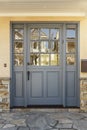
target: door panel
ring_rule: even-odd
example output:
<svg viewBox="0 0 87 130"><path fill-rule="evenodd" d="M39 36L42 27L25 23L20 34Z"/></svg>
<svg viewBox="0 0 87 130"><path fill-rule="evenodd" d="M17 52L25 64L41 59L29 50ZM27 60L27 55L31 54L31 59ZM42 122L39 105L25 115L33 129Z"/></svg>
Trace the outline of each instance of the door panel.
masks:
<svg viewBox="0 0 87 130"><path fill-rule="evenodd" d="M24 87L23 82L23 72L16 72L15 76L16 80L16 97L23 97L23 85Z"/></svg>
<svg viewBox="0 0 87 130"><path fill-rule="evenodd" d="M72 71L70 72L71 71L67 72L67 82L66 80L67 85L66 83L67 89L67 97L70 97L68 98L73 97L75 96L75 91L76 93L75 88L75 72Z"/></svg>
<svg viewBox="0 0 87 130"><path fill-rule="evenodd" d="M59 95L60 89L60 85L59 80L60 82L59 75L60 75L59 72L47 72L47 79L46 77L47 81L47 96L50 97L57 97L61 96Z"/></svg>
<svg viewBox="0 0 87 130"><path fill-rule="evenodd" d="M38 72L34 71L36 72L31 72L31 82L30 80L31 84L30 88L31 86L31 97L34 98L39 98L43 96L43 72L40 72L36 71Z"/></svg>

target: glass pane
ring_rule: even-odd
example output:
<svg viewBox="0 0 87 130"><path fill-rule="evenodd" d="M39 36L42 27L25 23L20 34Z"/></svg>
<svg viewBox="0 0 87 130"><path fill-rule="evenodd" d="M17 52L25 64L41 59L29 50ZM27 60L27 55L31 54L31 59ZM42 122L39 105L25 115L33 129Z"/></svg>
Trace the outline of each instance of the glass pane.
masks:
<svg viewBox="0 0 87 130"><path fill-rule="evenodd" d="M23 40L23 31L25 30L21 29L14 29L14 36L15 40Z"/></svg>
<svg viewBox="0 0 87 130"><path fill-rule="evenodd" d="M35 41L33 42L31 42L30 48L30 52L39 52L39 42Z"/></svg>
<svg viewBox="0 0 87 130"><path fill-rule="evenodd" d="M48 41L41 41L40 45L41 49L41 52L47 53L49 50L49 46Z"/></svg>
<svg viewBox="0 0 87 130"><path fill-rule="evenodd" d="M48 66L49 64L49 54L41 54L41 66Z"/></svg>
<svg viewBox="0 0 87 130"><path fill-rule="evenodd" d="M49 39L49 29L41 29L40 32L40 39L46 39L44 40Z"/></svg>
<svg viewBox="0 0 87 130"><path fill-rule="evenodd" d="M69 65L74 65L76 61L75 60L75 54L67 54L66 61L68 66Z"/></svg>
<svg viewBox="0 0 87 130"><path fill-rule="evenodd" d="M58 40L54 40L56 41L51 41L51 52L57 52L55 53L59 52L59 45Z"/></svg>
<svg viewBox="0 0 87 130"><path fill-rule="evenodd" d="M51 31L50 38L54 40L55 39L57 39L58 41L59 37L59 29L51 29Z"/></svg>
<svg viewBox="0 0 87 130"><path fill-rule="evenodd" d="M67 36L66 34L67 38L70 38L68 39L72 38L71 39L77 37L74 35L76 34L76 30L74 29L67 29Z"/></svg>
<svg viewBox="0 0 87 130"><path fill-rule="evenodd" d="M66 45L67 45L66 48L66 52L69 53L75 53L75 42L67 42Z"/></svg>
<svg viewBox="0 0 87 130"><path fill-rule="evenodd" d="M22 66L23 64L23 54L15 54L14 57L14 62L15 66Z"/></svg>
<svg viewBox="0 0 87 130"><path fill-rule="evenodd" d="M23 53L23 42L15 42L14 45L14 52L17 53Z"/></svg>
<svg viewBox="0 0 87 130"><path fill-rule="evenodd" d="M30 38L31 36L31 40L38 40L39 38L39 29L37 28L33 28L35 29L31 29L31 35Z"/></svg>
<svg viewBox="0 0 87 130"><path fill-rule="evenodd" d="M59 66L59 56L56 54L51 54L51 65L57 66L58 64Z"/></svg>
<svg viewBox="0 0 87 130"><path fill-rule="evenodd" d="M39 65L39 54L31 54L30 57L30 64L33 65Z"/></svg>

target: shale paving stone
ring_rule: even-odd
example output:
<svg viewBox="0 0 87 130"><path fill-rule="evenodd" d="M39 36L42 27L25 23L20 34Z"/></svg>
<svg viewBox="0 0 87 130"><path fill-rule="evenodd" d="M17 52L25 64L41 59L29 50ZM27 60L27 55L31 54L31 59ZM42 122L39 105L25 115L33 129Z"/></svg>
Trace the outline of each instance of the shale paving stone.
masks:
<svg viewBox="0 0 87 130"><path fill-rule="evenodd" d="M75 129L59 129L62 130L77 130Z"/></svg>
<svg viewBox="0 0 87 130"><path fill-rule="evenodd" d="M0 130L17 130L17 127L13 127L11 128L1 128Z"/></svg>
<svg viewBox="0 0 87 130"><path fill-rule="evenodd" d="M20 119L22 118L15 120L11 120L10 123L13 124L17 125L18 126L26 126L25 121L25 119Z"/></svg>
<svg viewBox="0 0 87 130"><path fill-rule="evenodd" d="M4 125L5 124L0 124L0 127L1 129Z"/></svg>
<svg viewBox="0 0 87 130"><path fill-rule="evenodd" d="M15 125L11 124L5 124L7 125L3 126L3 128L8 128L15 127Z"/></svg>
<svg viewBox="0 0 87 130"><path fill-rule="evenodd" d="M16 130L30 130L29 127L20 127Z"/></svg>

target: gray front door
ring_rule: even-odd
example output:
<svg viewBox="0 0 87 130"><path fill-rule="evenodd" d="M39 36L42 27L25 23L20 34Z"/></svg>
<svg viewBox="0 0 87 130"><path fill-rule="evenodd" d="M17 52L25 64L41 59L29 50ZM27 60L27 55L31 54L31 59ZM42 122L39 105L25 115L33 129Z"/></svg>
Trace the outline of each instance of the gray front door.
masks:
<svg viewBox="0 0 87 130"><path fill-rule="evenodd" d="M27 83L27 91L28 105L61 105L62 103L62 82L62 49L62 25L48 24L30 24L28 27L28 44L27 49L28 47L27 60L28 64L27 65L27 72L28 76Z"/></svg>
<svg viewBox="0 0 87 130"><path fill-rule="evenodd" d="M13 106L20 106L41 105L53 105L74 106L79 106L79 99L78 93L79 89L78 84L78 80L77 82L78 76L78 45L77 24L45 24L47 23L41 24L42 23L36 24L29 24L25 23L27 24L13 24L12 28L13 30L13 40L12 38L13 47L12 45L13 51L13 56L12 54L13 64L12 78L13 80L12 93L13 93L12 97L13 101L12 100Z"/></svg>

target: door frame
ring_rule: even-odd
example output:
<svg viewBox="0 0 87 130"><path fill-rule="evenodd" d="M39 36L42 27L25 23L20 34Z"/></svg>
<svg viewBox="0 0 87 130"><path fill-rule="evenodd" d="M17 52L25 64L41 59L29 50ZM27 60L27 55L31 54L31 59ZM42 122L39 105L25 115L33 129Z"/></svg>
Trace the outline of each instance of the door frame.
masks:
<svg viewBox="0 0 87 130"><path fill-rule="evenodd" d="M13 77L13 53L12 55L13 49L13 38L12 33L13 35L13 30L12 25L15 24L19 24L23 23L24 25L24 49L25 47L24 54L24 68L23 66L24 70L24 87L25 85L24 94L24 107L27 107L27 80L26 82L27 78L27 74L26 76L27 70L27 61L26 63L27 59L26 61L27 52L26 54L27 48L26 44L28 43L28 40L26 36L26 25L28 28L28 24L34 23L34 24L38 23L36 24L42 23L47 24L51 23L50 24L52 23L57 24L63 24L63 39L62 41L64 45L64 49L66 44L65 34L66 24L68 23L72 24L76 24L78 25L77 34L78 34L77 37L77 50L76 55L77 53L76 58L77 65L76 68L77 72L76 76L77 80L76 86L77 84L77 107L80 107L80 79L79 81L80 77L80 22L71 22L73 21L67 22L50 22L52 21L48 22L16 22L12 21L14 22L10 22L10 74L11 76L10 87L11 85L10 90L10 107L13 107L13 99L14 101L13 97L14 99L13 95L13 91L14 87L13 89L14 84L13 79L14 75ZM65 64L65 59L63 58L64 60L62 61L63 65L63 77L62 75L63 79L63 106L66 107L66 92L65 83L66 79L65 72L66 65ZM64 54L65 56L65 51L63 51L63 55L65 58Z"/></svg>

